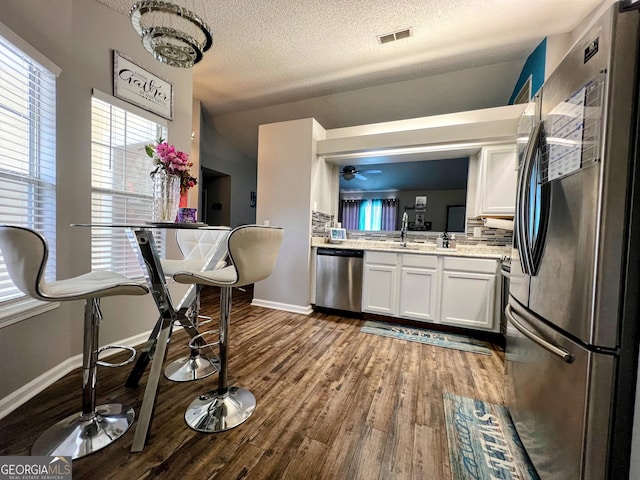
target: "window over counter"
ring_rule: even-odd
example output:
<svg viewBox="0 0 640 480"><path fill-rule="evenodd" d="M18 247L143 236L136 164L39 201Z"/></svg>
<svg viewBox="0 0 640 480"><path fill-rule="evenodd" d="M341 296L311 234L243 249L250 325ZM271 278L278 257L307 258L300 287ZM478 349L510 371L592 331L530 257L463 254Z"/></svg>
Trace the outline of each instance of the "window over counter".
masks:
<svg viewBox="0 0 640 480"><path fill-rule="evenodd" d="M56 77L61 70L0 23L0 177L4 186L0 191L0 223L22 226L37 230L45 236L49 244L49 258L45 275L48 280L55 280L56 270ZM41 303L26 297L13 283L9 277L4 261L0 255L0 300L2 304L3 316L8 315L6 325L25 318L24 312L31 310Z"/></svg>
<svg viewBox="0 0 640 480"><path fill-rule="evenodd" d="M152 212L152 182L150 174L153 168L153 162L146 154L144 146L155 142L160 138L167 139L166 122L152 115L146 116L139 115L119 106L116 99L95 91L92 101L92 203L91 207L92 223L144 223L151 220ZM144 276L124 229L92 228L92 270L111 270L133 278ZM160 253L164 255L164 230L158 230L154 234Z"/></svg>
<svg viewBox="0 0 640 480"><path fill-rule="evenodd" d="M417 161L385 163L370 163L360 166L350 166L340 169L339 186L339 208L337 221L349 230L388 231L396 231L401 229L403 213L407 213L409 231L430 231L439 232L447 229L448 207L462 207L461 215L464 219L466 206L469 163L469 157ZM465 232L465 222L452 222L450 226L457 229L448 231ZM353 174L349 175L350 169L355 169Z"/></svg>

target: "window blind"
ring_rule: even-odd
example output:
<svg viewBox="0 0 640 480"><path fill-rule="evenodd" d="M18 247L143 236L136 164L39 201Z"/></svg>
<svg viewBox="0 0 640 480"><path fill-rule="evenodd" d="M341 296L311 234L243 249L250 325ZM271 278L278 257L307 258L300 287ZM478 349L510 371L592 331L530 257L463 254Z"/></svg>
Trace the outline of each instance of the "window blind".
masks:
<svg viewBox="0 0 640 480"><path fill-rule="evenodd" d="M0 35L0 177L2 181L0 192L0 224L18 225L35 229L42 233L48 241L49 255L45 278L54 281L56 273L56 197L55 193L56 179L56 96L56 75L14 45L4 37ZM3 259L0 254L0 302L8 302L24 296L13 284L9 276Z"/></svg>
<svg viewBox="0 0 640 480"><path fill-rule="evenodd" d="M146 154L144 147L157 141L159 137L166 138L166 127L97 98L92 97L92 197L91 201L92 223L116 224L131 223L143 224L152 218L152 184L150 173L153 167L153 162ZM128 238L124 228L94 228L92 230L92 270L111 270L133 278L144 276ZM153 233L161 254L164 255L164 232L159 230Z"/></svg>

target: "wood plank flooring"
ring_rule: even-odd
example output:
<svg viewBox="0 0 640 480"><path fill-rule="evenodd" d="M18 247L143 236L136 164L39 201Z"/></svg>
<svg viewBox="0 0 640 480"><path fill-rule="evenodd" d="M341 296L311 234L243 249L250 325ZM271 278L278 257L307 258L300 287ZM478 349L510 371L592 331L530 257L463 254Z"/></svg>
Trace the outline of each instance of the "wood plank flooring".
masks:
<svg viewBox="0 0 640 480"><path fill-rule="evenodd" d="M229 372L232 382L253 392L257 399L257 410L244 424L226 433L202 434L188 429L183 418L185 409L196 396L214 388L218 376L187 383L174 383L162 378L148 444L142 453L130 453L133 428L114 444L90 456L73 462L73 480L196 479L306 480L311 479L370 480L381 479L451 480L442 396L446 392L503 404L503 353L497 348L487 356L361 333L362 320L315 312L308 316L250 306L251 291L244 293L235 290L233 299ZM0 421L0 455L29 455L30 447L42 430L80 408L80 369L71 373ZM139 410L146 381L146 373L137 389L128 389L124 385L130 367L114 369L99 368L97 403L124 402ZM177 328L169 348L168 361L188 354L185 332ZM218 289L207 287L203 293L202 311L218 320Z"/></svg>

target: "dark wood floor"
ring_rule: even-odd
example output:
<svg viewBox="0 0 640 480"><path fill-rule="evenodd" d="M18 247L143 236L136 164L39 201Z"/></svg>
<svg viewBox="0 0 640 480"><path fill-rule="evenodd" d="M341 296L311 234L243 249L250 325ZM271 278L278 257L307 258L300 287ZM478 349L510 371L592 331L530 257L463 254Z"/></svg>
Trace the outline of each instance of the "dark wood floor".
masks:
<svg viewBox="0 0 640 480"><path fill-rule="evenodd" d="M232 309L230 374L235 383L252 391L257 399L257 410L243 425L221 434L201 434L188 429L182 417L187 406L197 395L213 388L218 376L188 383L175 383L161 378L155 416L147 446L142 453L131 454L132 428L115 444L73 463L73 480L192 479L341 479L411 479L430 480L451 479L442 398L444 391L502 404L503 354L497 349L489 356L413 343L359 332L362 321L318 312L308 316L249 306L250 293L235 292ZM80 373L77 369L0 421L0 455L27 455L39 432L80 408ZM100 368L98 376L98 403L122 402L139 409L147 375L136 390L123 387L129 367L114 369ZM185 333L177 328L170 345L168 359L174 359L187 354ZM203 312L218 318L218 290L211 288L203 296Z"/></svg>

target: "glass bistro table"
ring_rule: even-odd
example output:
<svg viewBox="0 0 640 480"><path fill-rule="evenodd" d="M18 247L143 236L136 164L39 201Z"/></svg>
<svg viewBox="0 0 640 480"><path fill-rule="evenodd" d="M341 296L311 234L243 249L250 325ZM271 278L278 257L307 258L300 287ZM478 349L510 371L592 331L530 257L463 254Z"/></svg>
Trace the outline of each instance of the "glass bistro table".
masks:
<svg viewBox="0 0 640 480"><path fill-rule="evenodd" d="M132 388L137 387L149 363L153 359L150 369L131 448L131 452L139 452L144 449L153 415L155 400L173 325L177 321L188 333L197 345L204 346L204 342L200 336L196 325L187 314L190 308L195 308L197 289L195 285L190 286L178 304L174 304L170 294L153 234L153 229L182 229L205 228L209 225L198 223L99 224L75 224L71 226L101 228L124 228L146 278L147 283L160 315L147 341L143 346L125 385ZM218 260L214 251L203 262L203 271L214 267Z"/></svg>

